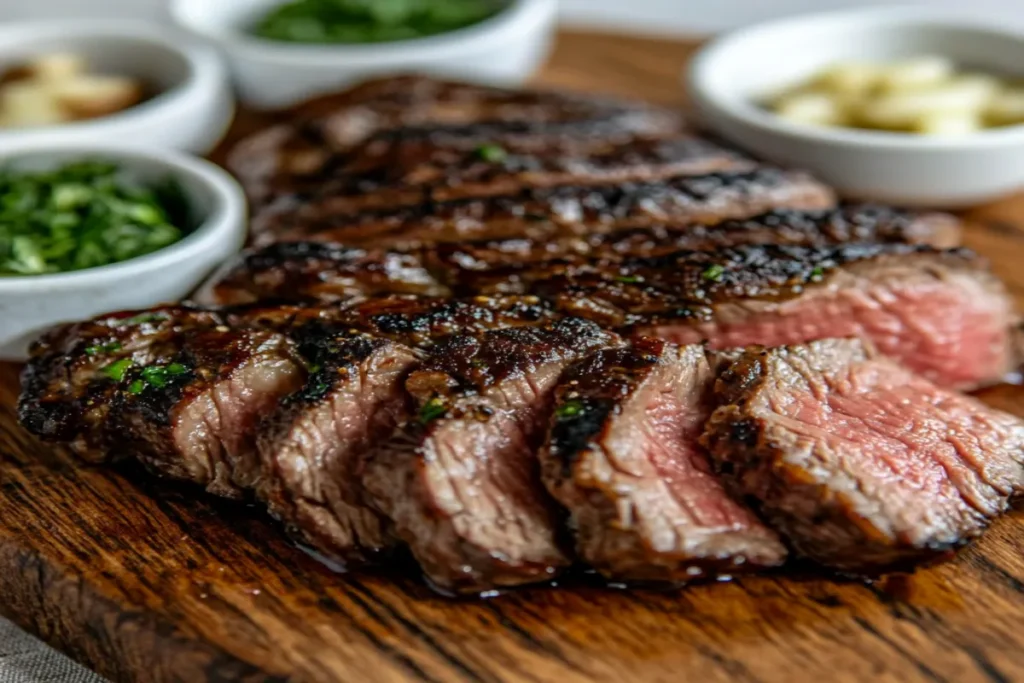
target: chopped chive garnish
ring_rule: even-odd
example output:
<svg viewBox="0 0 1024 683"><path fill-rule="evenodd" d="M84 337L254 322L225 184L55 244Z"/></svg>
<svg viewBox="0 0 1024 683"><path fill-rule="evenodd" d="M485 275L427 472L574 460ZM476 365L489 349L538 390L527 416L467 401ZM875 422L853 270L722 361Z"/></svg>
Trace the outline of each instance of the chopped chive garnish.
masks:
<svg viewBox="0 0 1024 683"><path fill-rule="evenodd" d="M116 342L90 346L85 349L85 353L89 356L97 355L115 352L120 350L123 348L121 344Z"/></svg>
<svg viewBox="0 0 1024 683"><path fill-rule="evenodd" d="M129 393L136 395L141 394L144 390L147 384L141 379L137 379L132 381L128 388Z"/></svg>
<svg viewBox="0 0 1024 683"><path fill-rule="evenodd" d="M580 414L583 410L583 404L578 400L570 400L558 407L556 411L556 416L560 419L564 419L574 417Z"/></svg>
<svg viewBox="0 0 1024 683"><path fill-rule="evenodd" d="M701 274L702 279L709 281L715 282L720 281L725 272L725 268L717 263L706 268Z"/></svg>
<svg viewBox="0 0 1024 683"><path fill-rule="evenodd" d="M817 279L823 277L824 271L822 267L815 267L810 274L811 279Z"/></svg>
<svg viewBox="0 0 1024 683"><path fill-rule="evenodd" d="M188 373L188 368L180 363L173 363L166 366L151 366L144 368L141 372L142 379L148 384L158 388L165 388L169 383L171 378Z"/></svg>
<svg viewBox="0 0 1024 683"><path fill-rule="evenodd" d="M477 148L476 153L479 158L489 163L500 163L506 160L508 156L508 152L501 146L493 144L486 144Z"/></svg>
<svg viewBox="0 0 1024 683"><path fill-rule="evenodd" d="M637 276L620 276L615 278L617 281L622 283L631 284L639 283L641 279Z"/></svg>
<svg viewBox="0 0 1024 683"><path fill-rule="evenodd" d="M447 412L447 408L444 402L439 398L433 398L423 405L419 414L419 421L425 425L443 416Z"/></svg>
<svg viewBox="0 0 1024 683"><path fill-rule="evenodd" d="M151 312L146 312L124 320L120 321L120 324L125 325L137 325L152 322L167 320L167 315L163 313Z"/></svg>
<svg viewBox="0 0 1024 683"><path fill-rule="evenodd" d="M101 369L101 373L108 378L118 382L124 379L127 372L133 365L133 361L129 358L125 358L117 361Z"/></svg>

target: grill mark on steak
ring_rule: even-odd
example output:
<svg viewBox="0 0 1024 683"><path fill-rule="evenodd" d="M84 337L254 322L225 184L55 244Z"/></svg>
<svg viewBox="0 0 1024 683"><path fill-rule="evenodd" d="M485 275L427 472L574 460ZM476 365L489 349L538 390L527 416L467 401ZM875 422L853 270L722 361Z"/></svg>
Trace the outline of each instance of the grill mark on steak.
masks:
<svg viewBox="0 0 1024 683"><path fill-rule="evenodd" d="M751 571L781 564L787 554L778 537L724 491L698 442L709 408L714 376L702 346L678 347L660 340L639 337L628 347L599 351L567 369L560 380L548 442L540 452L543 480L551 494L569 510L579 558L613 580L688 582L703 577Z"/></svg>
<svg viewBox="0 0 1024 683"><path fill-rule="evenodd" d="M616 337L587 321L566 318L549 325L498 330L480 335L456 335L439 344L422 367L411 374L405 385L415 402L416 418L400 429L392 440L370 456L363 482L371 503L394 521L396 534L407 542L431 583L447 591L468 592L548 580L570 562L557 542L557 521L539 479L535 452L543 440L544 426L558 375L565 366L592 350L618 342Z"/></svg>
<svg viewBox="0 0 1024 683"><path fill-rule="evenodd" d="M596 260L614 262L639 256L658 256L681 250L710 250L749 244L773 243L800 246L821 246L854 242L919 243L943 247L954 246L959 240L959 225L955 218L942 214L917 214L864 204L813 212L777 210L749 219L680 228L660 226L586 235L559 235L543 241L525 237L434 245L407 251L350 248L334 244L313 242L279 243L247 252L224 268L196 295L199 301L220 306L265 300L336 301L391 292L431 295L450 294L450 284L471 278L466 288L484 288L486 281L513 282L543 261L586 262Z"/></svg>
<svg viewBox="0 0 1024 683"><path fill-rule="evenodd" d="M824 340L804 346L748 351L720 377L716 389L718 404L702 439L734 493L757 500L763 513L797 551L826 566L853 573L873 573L910 567L921 561L940 558L980 534L990 520L1006 509L1010 496L1024 489L1024 421L990 408L975 399L945 390L881 357L862 342L854 340Z"/></svg>
<svg viewBox="0 0 1024 683"><path fill-rule="evenodd" d="M486 238L527 237L540 239L559 234L580 234L667 223L678 225L714 222L727 219L748 217L779 207L810 210L830 208L836 201L831 191L804 173L765 167L752 170L666 178L650 182L529 189L517 195L430 203L416 207L341 216L321 211L322 206L303 206L298 212L287 208L270 220L282 225L254 225L256 246L278 241L314 241L337 242L352 246L371 243L379 247L414 247L421 244Z"/></svg>

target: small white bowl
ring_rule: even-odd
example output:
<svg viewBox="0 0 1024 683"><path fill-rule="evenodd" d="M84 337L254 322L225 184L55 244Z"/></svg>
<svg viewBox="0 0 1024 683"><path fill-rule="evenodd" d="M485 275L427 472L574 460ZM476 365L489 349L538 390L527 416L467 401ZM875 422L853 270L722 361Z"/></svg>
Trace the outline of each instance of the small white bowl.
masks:
<svg viewBox="0 0 1024 683"><path fill-rule="evenodd" d="M234 104L228 72L216 53L208 47L176 36L162 27L141 22L106 21L94 21L17 23L0 25L0 70L22 64L33 56L55 52L70 52L82 55L94 70L138 78L158 94L134 107L103 118L54 126L23 128L0 128L0 150L6 150L11 144L24 143L38 144L79 142L85 144L100 142L142 144L204 154L210 151L223 136L233 117Z"/></svg>
<svg viewBox="0 0 1024 683"><path fill-rule="evenodd" d="M0 165L11 168L42 170L75 160L99 158L116 162L130 178L153 183L171 176L181 184L195 218L195 228L183 240L151 254L107 266L53 275L0 277L0 358L11 360L24 359L29 342L45 329L57 323L82 319L112 311L143 308L184 298L220 263L240 251L247 232L246 202L241 188L231 176L211 163L173 151L106 145L67 144L20 144L0 151Z"/></svg>
<svg viewBox="0 0 1024 683"><path fill-rule="evenodd" d="M848 197L877 200L913 206L962 207L987 201L1024 188L1024 126L1012 126L956 137L938 137L803 125L782 119L757 104L765 94L803 81L827 65L846 60L889 60L929 54L946 55L967 68L1024 77L1024 35L1009 28L980 24L966 16L911 7L829 13L772 22L735 32L713 42L697 55L688 70L690 95L703 122L722 136L770 160L808 168Z"/></svg>
<svg viewBox="0 0 1024 683"><path fill-rule="evenodd" d="M519 84L531 75L548 54L556 24L557 0L509 0L509 7L490 19L463 29L425 38L365 45L313 45L273 41L250 36L246 30L282 0L239 0L235 2L214 2L210 0L171 0L171 13L179 25L222 49L231 64L241 98L248 104L263 108L278 108L297 103L316 95L333 92L370 77L412 72L508 85Z"/></svg>

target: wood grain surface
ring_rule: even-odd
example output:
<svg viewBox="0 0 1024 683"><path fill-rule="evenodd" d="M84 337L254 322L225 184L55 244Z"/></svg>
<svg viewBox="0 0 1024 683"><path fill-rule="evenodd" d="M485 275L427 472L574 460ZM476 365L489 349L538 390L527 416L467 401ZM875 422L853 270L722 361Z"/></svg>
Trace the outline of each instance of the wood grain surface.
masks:
<svg viewBox="0 0 1024 683"><path fill-rule="evenodd" d="M670 592L616 591L587 585L584 579L569 580L567 586L524 590L486 601L452 601L433 595L397 568L386 576L337 575L290 544L258 510L213 500L196 492L156 483L137 473L85 467L28 437L16 424L17 367L0 364L0 606L9 618L112 680L138 683L239 681L380 682L413 680L534 682L619 681L769 682L810 681L1024 681L1024 514L1010 515L951 563L876 584L842 583L820 577L764 576ZM678 75L692 45L597 35L565 34L542 82L681 103ZM989 257L1024 306L1024 196L972 211L967 242ZM1024 390L1005 386L985 393L986 401L1024 415Z"/></svg>

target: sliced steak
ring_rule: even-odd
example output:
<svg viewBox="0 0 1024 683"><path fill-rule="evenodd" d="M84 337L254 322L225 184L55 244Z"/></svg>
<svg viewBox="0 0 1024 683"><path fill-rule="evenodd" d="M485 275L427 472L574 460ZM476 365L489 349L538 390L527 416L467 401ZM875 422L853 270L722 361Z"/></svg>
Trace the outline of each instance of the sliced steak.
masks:
<svg viewBox="0 0 1024 683"><path fill-rule="evenodd" d="M539 478L536 450L541 445L557 378L566 366L588 352L617 342L617 338L585 320L567 319L545 326L521 327L478 335L456 335L438 344L422 367L411 374L405 385L414 400L416 417L371 456L363 481L371 503L394 522L396 534L408 544L430 581L446 591L472 592L547 580L570 562L558 542L557 519Z"/></svg>
<svg viewBox="0 0 1024 683"><path fill-rule="evenodd" d="M568 510L580 558L611 579L622 581L684 582L782 564L786 554L777 536L750 512L727 495L697 441L710 412L714 377L703 346L680 347L658 339L638 338L630 346L599 351L567 369L559 383L549 439L541 453L544 481L553 496Z"/></svg>
<svg viewBox="0 0 1024 683"><path fill-rule="evenodd" d="M116 437L118 444L151 470L163 475L196 483L221 496L238 497L259 479L260 467L255 448L255 435L260 422L274 410L282 398L300 389L306 378L305 364L289 338L263 330L230 330L222 327L188 334L163 355L144 365L132 363L118 372L109 428Z"/></svg>
<svg viewBox="0 0 1024 683"><path fill-rule="evenodd" d="M224 318L214 313L189 306L167 306L144 311L119 312L82 322L55 327L31 347L31 357L22 374L22 391L19 407L20 422L31 432L45 439L67 442L78 456L91 462L126 455L119 445L119 437L108 430L112 403L120 385L115 379L129 366L147 366L172 353L186 336L198 331L224 325Z"/></svg>
<svg viewBox="0 0 1024 683"><path fill-rule="evenodd" d="M1010 495L1024 490L1024 421L990 408L975 399L945 390L883 358L858 340L824 340L804 346L748 351L719 378L716 391L719 406L710 418L704 440L718 468L735 494L755 500L764 515L800 553L820 563L846 572L871 573L907 568L924 560L940 558L981 533L989 521L1006 509Z"/></svg>
<svg viewBox="0 0 1024 683"><path fill-rule="evenodd" d="M372 561L377 554L391 546L386 520L362 503L362 492L358 482L361 458L373 443L390 436L397 424L408 416L408 400L403 387L405 376L417 361L416 351L406 346L315 320L293 331L300 352L309 365L310 375L303 389L283 399L280 409L262 427L258 444L263 474L256 491L274 516L284 521L299 538L330 558L344 563Z"/></svg>
<svg viewBox="0 0 1024 683"><path fill-rule="evenodd" d="M753 216L774 208L826 209L835 203L833 192L804 173L763 167L748 171L727 172L697 176L678 176L647 182L599 185L570 185L525 191L520 194L424 204L416 207L363 213L356 216L329 212L319 205L303 205L297 211L285 206L281 212L266 212L271 225L254 224L256 246L279 241L313 241L336 242L351 246L370 244L375 246L414 247L421 244L515 237L544 239L557 234L582 234L667 223L687 225Z"/></svg>
<svg viewBox="0 0 1024 683"><path fill-rule="evenodd" d="M499 291L525 289L567 314L593 319L609 327L688 344L706 341L716 350L754 344L785 345L832 337L858 336L873 341L880 351L941 385L956 388L972 388L1000 381L1020 363L1017 328L1019 321L1005 287L976 255L966 250L941 251L908 245L846 245L822 248L763 246L741 247L713 252L682 252L657 258L626 260L611 267L597 266L572 267L555 276L549 267L533 284L520 275L516 287L502 286Z"/></svg>
<svg viewBox="0 0 1024 683"><path fill-rule="evenodd" d="M541 452L543 479L551 494L569 510L579 558L610 578L627 581L688 581L703 577L728 575L781 564L787 553L775 534L725 492L698 442L709 413L714 377L702 346L681 347L656 339L639 337L628 347L600 351L571 366L560 379L548 442Z"/></svg>

